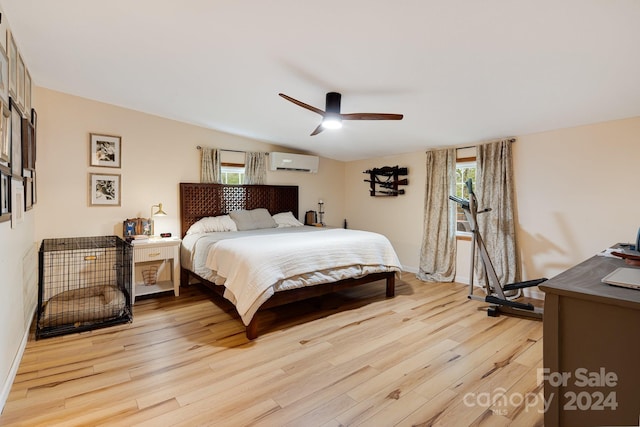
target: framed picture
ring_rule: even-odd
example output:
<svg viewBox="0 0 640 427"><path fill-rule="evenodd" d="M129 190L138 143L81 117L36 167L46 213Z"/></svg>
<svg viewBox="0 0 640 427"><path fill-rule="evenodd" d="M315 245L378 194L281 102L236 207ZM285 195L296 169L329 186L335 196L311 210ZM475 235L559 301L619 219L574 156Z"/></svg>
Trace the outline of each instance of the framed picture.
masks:
<svg viewBox="0 0 640 427"><path fill-rule="evenodd" d="M90 147L89 151L90 155L90 166L121 168L121 137L117 136L101 135L92 133L90 136Z"/></svg>
<svg viewBox="0 0 640 427"><path fill-rule="evenodd" d="M128 219L123 222L123 237L132 237L139 233L137 233L137 218L133 219Z"/></svg>
<svg viewBox="0 0 640 427"><path fill-rule="evenodd" d="M123 222L123 237L132 237L138 235L152 235L152 221L147 218L134 218L132 219L128 219Z"/></svg>
<svg viewBox="0 0 640 427"><path fill-rule="evenodd" d="M10 31L7 30L7 38L6 43L9 68L9 83L8 87L9 91L9 96L17 97L17 59L18 53L17 46Z"/></svg>
<svg viewBox="0 0 640 427"><path fill-rule="evenodd" d="M37 202L37 187L36 172L34 169L32 172L32 185L33 189L32 194L32 202L34 206Z"/></svg>
<svg viewBox="0 0 640 427"><path fill-rule="evenodd" d="M10 181L11 179L9 175L4 173L0 172L0 222L5 222L10 220L11 216L10 204L11 200L10 185Z"/></svg>
<svg viewBox="0 0 640 427"><path fill-rule="evenodd" d="M12 228L15 228L24 221L24 188L22 180L16 179L12 179L10 184L11 194L11 222Z"/></svg>
<svg viewBox="0 0 640 427"><path fill-rule="evenodd" d="M22 134L21 129L22 115L18 107L14 102L14 98L10 98L11 122L11 149L12 153L11 158L11 170L15 177L22 177Z"/></svg>
<svg viewBox="0 0 640 427"><path fill-rule="evenodd" d="M8 107L5 103L0 101L0 165L8 167L10 165L11 147L11 137L9 124L10 116L10 111Z"/></svg>
<svg viewBox="0 0 640 427"><path fill-rule="evenodd" d="M23 178L24 192L24 210L31 210L33 207L33 198L32 194L33 190L33 181L30 175L30 171L25 171L25 175L29 175Z"/></svg>
<svg viewBox="0 0 640 427"><path fill-rule="evenodd" d="M25 111L28 115L32 108L32 98L31 100L32 92L32 80L30 74L26 68L25 69Z"/></svg>
<svg viewBox="0 0 640 427"><path fill-rule="evenodd" d="M4 49L0 44L0 99L6 103L8 103L9 91L8 93L9 85L9 61L6 53Z"/></svg>
<svg viewBox="0 0 640 427"><path fill-rule="evenodd" d="M120 206L121 184L121 175L117 174L101 174L89 173L89 198L91 206Z"/></svg>
<svg viewBox="0 0 640 427"><path fill-rule="evenodd" d="M32 122L26 118L22 118L21 128L22 138L22 161L23 169L31 170L35 169L35 148L33 138L34 135Z"/></svg>
<svg viewBox="0 0 640 427"><path fill-rule="evenodd" d="M25 67L22 56L18 52L17 73L17 102L21 109L25 109Z"/></svg>

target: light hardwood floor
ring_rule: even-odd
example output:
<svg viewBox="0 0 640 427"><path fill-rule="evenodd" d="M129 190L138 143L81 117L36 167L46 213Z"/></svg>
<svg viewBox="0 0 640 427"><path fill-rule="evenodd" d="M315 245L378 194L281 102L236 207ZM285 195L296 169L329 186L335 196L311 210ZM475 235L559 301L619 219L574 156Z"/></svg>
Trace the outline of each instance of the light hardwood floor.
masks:
<svg viewBox="0 0 640 427"><path fill-rule="evenodd" d="M135 302L133 323L61 337L29 341L7 403L0 419L0 425L120 425L173 426L211 425L220 426L388 426L543 425L542 387L537 380L537 369L542 367L542 322L505 316L493 318L480 309L484 304L467 300L465 285L422 283L409 273L403 273L394 299L384 299L384 281L313 300L260 313L260 336L251 343L244 337L244 328L231 305L198 286L184 287L179 297L165 296Z"/></svg>

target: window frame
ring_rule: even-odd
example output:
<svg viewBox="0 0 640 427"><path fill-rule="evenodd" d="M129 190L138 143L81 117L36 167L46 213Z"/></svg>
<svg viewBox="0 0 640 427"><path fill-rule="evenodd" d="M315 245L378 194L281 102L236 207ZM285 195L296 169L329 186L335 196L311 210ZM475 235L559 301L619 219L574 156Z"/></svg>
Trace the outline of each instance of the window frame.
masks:
<svg viewBox="0 0 640 427"><path fill-rule="evenodd" d="M241 185L244 183L245 171L245 164L241 163L237 163L221 162L221 183L229 185ZM236 184L229 184L228 179L228 174L239 174L239 182ZM229 171L229 169L235 169L238 171Z"/></svg>
<svg viewBox="0 0 640 427"><path fill-rule="evenodd" d="M477 156L469 156L465 157L456 158L456 189L455 193L457 194L458 185L459 185L457 178L458 174L457 173L460 164L473 164L473 168L475 169L474 177L478 178L477 177ZM460 222L458 219L458 215L461 209L461 208L456 202L456 240L472 240L472 232L466 231L458 230L458 223ZM474 188L476 183L474 178ZM464 181L462 184L464 185Z"/></svg>

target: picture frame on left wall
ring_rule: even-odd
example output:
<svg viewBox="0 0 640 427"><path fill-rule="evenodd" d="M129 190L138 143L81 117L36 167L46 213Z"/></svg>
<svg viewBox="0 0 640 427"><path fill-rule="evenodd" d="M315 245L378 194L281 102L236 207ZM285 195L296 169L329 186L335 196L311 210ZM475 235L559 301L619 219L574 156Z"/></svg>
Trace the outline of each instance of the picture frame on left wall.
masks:
<svg viewBox="0 0 640 427"><path fill-rule="evenodd" d="M0 171L0 222L5 222L11 220L11 197L10 184L11 180L10 173L5 173L2 171Z"/></svg>
<svg viewBox="0 0 640 427"><path fill-rule="evenodd" d="M9 95L13 97L17 97L17 59L18 53L17 46L11 32L7 30L6 41L7 50L7 54L9 62L9 83L8 87Z"/></svg>
<svg viewBox="0 0 640 427"><path fill-rule="evenodd" d="M5 103L0 101L0 166L5 166L9 168L11 159L11 142L10 125L9 127L10 119L10 112L9 108Z"/></svg>
<svg viewBox="0 0 640 427"><path fill-rule="evenodd" d="M9 91L9 59L4 49L0 44L0 98L3 102L8 103Z"/></svg>
<svg viewBox="0 0 640 427"><path fill-rule="evenodd" d="M25 205L24 194L24 188L22 180L17 179L13 178L10 185L11 195L11 224L12 228L17 228L24 220L24 209Z"/></svg>
<svg viewBox="0 0 640 427"><path fill-rule="evenodd" d="M121 206L121 174L107 174L89 173L89 206Z"/></svg>
<svg viewBox="0 0 640 427"><path fill-rule="evenodd" d="M22 114L19 109L13 98L10 98L11 122L11 166L12 172L15 177L22 177L22 122Z"/></svg>

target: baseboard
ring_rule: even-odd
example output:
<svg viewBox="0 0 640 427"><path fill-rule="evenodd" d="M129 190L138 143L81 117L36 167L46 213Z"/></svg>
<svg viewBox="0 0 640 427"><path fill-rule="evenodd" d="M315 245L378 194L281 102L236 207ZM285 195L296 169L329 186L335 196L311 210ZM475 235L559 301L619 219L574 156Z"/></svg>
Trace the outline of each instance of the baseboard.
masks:
<svg viewBox="0 0 640 427"><path fill-rule="evenodd" d="M454 280L455 280L456 283L468 285L469 283L469 278L456 275Z"/></svg>
<svg viewBox="0 0 640 427"><path fill-rule="evenodd" d="M14 381L18 371L28 340L33 319L34 316L32 316L31 321L26 329L17 352L13 361L8 375L3 384L2 389L0 395L0 414L2 413L12 387Z"/></svg>
<svg viewBox="0 0 640 427"><path fill-rule="evenodd" d="M418 272L418 268L416 267L402 265L402 272L417 274Z"/></svg>

